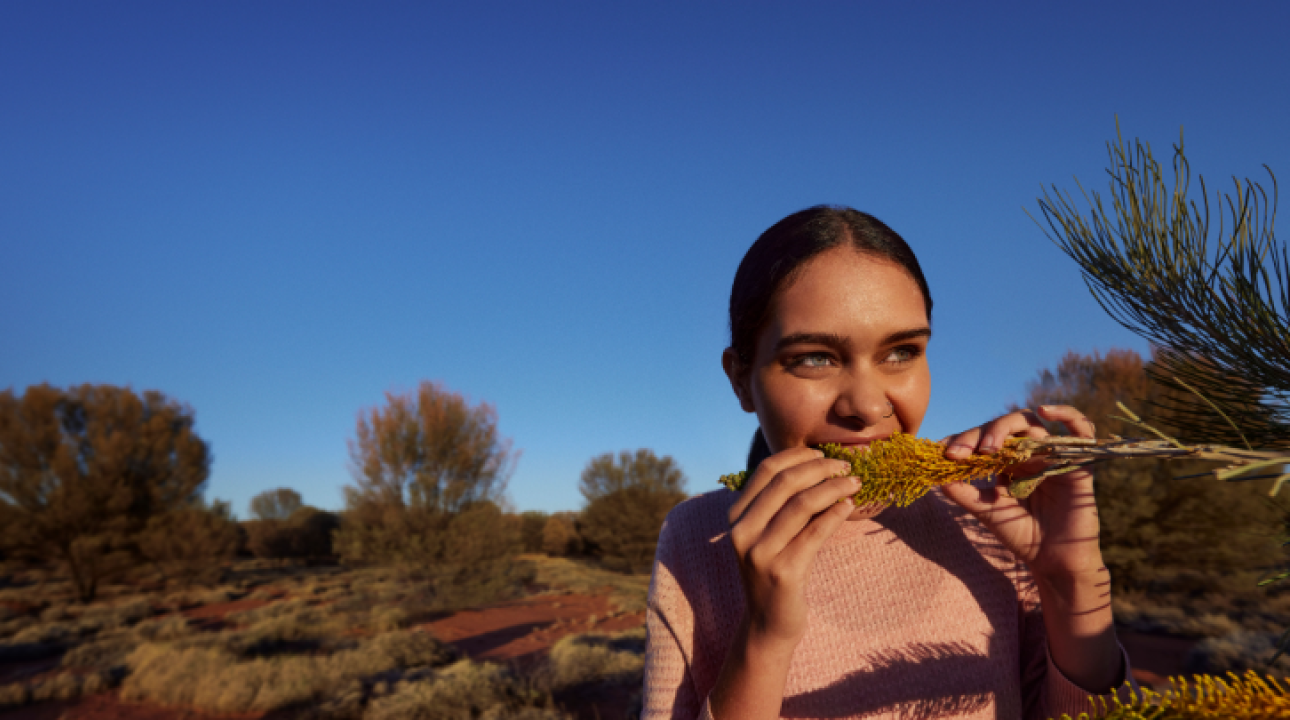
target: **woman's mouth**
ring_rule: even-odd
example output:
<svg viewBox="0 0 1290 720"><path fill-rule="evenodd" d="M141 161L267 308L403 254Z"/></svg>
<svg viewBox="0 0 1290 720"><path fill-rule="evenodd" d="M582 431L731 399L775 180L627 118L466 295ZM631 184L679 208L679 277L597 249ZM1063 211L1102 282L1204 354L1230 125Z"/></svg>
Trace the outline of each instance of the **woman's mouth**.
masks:
<svg viewBox="0 0 1290 720"><path fill-rule="evenodd" d="M866 448L873 442L881 440L886 440L890 436L875 436L871 437L832 438L808 443L812 447L819 447L828 444L834 444L853 449L858 448Z"/></svg>

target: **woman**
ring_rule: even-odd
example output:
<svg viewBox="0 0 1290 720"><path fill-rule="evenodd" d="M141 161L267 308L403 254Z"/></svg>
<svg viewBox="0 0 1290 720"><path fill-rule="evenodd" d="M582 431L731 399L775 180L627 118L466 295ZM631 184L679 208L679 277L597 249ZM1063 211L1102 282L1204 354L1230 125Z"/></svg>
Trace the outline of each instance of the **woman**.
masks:
<svg viewBox="0 0 1290 720"><path fill-rule="evenodd" d="M749 478L741 494L720 490L685 501L671 512L661 534L650 591L644 717L749 720L760 718L925 717L1044 718L1089 711L1088 695L1110 692L1128 678L1127 659L1114 636L1108 576L1101 559L1091 476L1083 471L1048 478L1027 501L1018 502L992 486L947 485L906 508L856 508L847 500L858 487L845 462L827 459L813 447L830 442L859 447L897 432L917 434L931 394L926 350L931 334L931 296L917 260L901 238L875 218L851 209L820 206L791 215L767 230L748 251L737 271L730 299L731 342L722 363L743 410L756 414L760 425L748 461ZM949 458L996 451L1008 436L1045 436L1041 419L1063 423L1072 435L1092 437L1093 425L1072 407L1049 407L1009 414L946 440Z"/></svg>

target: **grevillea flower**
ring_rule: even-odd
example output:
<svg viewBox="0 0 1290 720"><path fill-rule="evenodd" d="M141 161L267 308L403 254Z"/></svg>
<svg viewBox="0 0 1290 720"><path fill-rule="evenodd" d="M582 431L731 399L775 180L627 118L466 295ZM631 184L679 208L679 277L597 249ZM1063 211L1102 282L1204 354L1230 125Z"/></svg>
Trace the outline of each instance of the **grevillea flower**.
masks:
<svg viewBox="0 0 1290 720"><path fill-rule="evenodd" d="M1032 451L1017 438L1010 438L995 455L973 455L961 460L952 460L944 457L945 448L941 444L904 433L895 433L889 439L873 442L866 448L851 449L833 443L819 447L827 457L848 461L852 466L849 474L862 478L859 490L851 497L856 506L875 505L904 507L926 494L931 488L955 482L967 482L988 477L1030 459ZM747 471L722 476L719 482L732 490L741 490L747 479Z"/></svg>
<svg viewBox="0 0 1290 720"><path fill-rule="evenodd" d="M1269 720L1290 718L1290 698L1285 687L1271 676L1262 677L1253 670L1248 670L1242 678L1230 673L1226 679L1208 675L1196 675L1190 683L1184 678L1169 678L1171 688L1163 694L1144 689L1137 693L1127 692L1133 699L1126 705L1117 696L1108 701L1104 697L1090 698L1094 706L1094 713L1082 713L1077 720L1252 720ZM1070 720L1070 715L1063 715L1061 720Z"/></svg>

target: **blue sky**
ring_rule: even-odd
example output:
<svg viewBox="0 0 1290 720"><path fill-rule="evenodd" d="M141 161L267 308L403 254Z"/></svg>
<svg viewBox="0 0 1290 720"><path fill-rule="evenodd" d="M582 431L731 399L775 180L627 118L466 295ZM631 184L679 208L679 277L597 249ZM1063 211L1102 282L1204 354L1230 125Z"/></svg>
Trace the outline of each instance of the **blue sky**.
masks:
<svg viewBox="0 0 1290 720"><path fill-rule="evenodd" d="M1029 3L644 3L10 2L0 7L0 387L93 382L160 390L191 405L215 456L207 495L230 500L243 516L250 496L277 486L294 487L313 505L339 509L357 413L428 378L496 406L502 431L523 453L509 487L516 509L578 509L577 476L595 454L645 446L677 459L697 493L740 465L755 421L740 411L720 370L729 284L743 251L766 226L805 205L840 202L873 213L906 237L920 256L936 301L932 403L922 434L937 438L987 419L1023 397L1026 382L1069 349L1147 348L1099 310L1071 264L1025 214L1045 183L1100 188L1115 121L1165 154L1183 126L1192 167L1212 180L1290 170L1290 2Z"/></svg>

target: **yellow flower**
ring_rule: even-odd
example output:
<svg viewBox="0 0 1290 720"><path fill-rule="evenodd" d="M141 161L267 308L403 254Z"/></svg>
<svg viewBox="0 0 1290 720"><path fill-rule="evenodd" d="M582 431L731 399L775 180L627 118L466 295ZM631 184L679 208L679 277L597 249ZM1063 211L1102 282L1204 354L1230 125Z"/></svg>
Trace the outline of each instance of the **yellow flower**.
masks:
<svg viewBox="0 0 1290 720"><path fill-rule="evenodd" d="M1133 697L1127 704L1114 697L1109 703L1105 698L1090 699L1094 707L1093 714L1081 713L1079 720L1238 720L1269 720L1290 718L1290 697L1285 688L1271 676L1262 677L1253 670L1248 670L1242 679L1230 672L1227 680L1209 675L1196 675L1190 683L1185 678L1169 678L1171 688L1163 694L1144 689L1139 693L1126 693ZM1069 715L1063 715L1063 720L1070 720Z"/></svg>
<svg viewBox="0 0 1290 720"><path fill-rule="evenodd" d="M876 504L904 507L926 494L932 487L958 482L965 482L985 478L1029 459L1032 453L1015 438L1009 439L996 455L973 455L962 460L951 460L944 457L944 447L938 443L902 433L895 433L888 439L871 443L867 449L852 449L829 443L820 448L827 457L848 461L852 466L849 474L862 478L859 491L851 498L857 506ZM721 476L720 483L733 490L740 490L747 479L747 472Z"/></svg>

